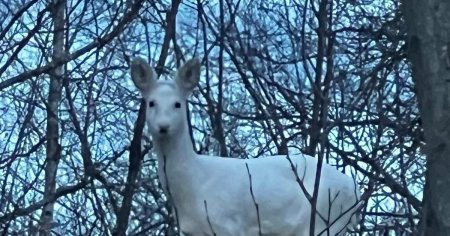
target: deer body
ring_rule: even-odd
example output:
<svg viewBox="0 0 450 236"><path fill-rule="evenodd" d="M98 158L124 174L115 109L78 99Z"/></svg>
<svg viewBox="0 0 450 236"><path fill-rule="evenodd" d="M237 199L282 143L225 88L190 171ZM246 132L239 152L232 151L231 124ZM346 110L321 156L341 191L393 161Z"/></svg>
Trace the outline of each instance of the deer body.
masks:
<svg viewBox="0 0 450 236"><path fill-rule="evenodd" d="M200 71L200 63L196 60L191 60L179 69L174 82L158 81L152 68L142 59L137 58L132 63L131 70L132 78L148 105L146 114L147 126L153 139L158 161L158 175L166 195L171 197L173 206L176 212L181 232L185 235L249 236L258 235L298 236L309 235L311 204L301 188L299 181L305 187L309 195L313 194L317 163L315 158L304 155L288 156L274 156L255 159L245 159L227 158L197 155L194 150L189 134L186 116L186 99L190 92L197 84ZM343 235L348 227L353 226L356 219L353 214L356 210L355 204L359 198L359 191L352 179L327 164L323 164L316 208L318 212L315 222L315 235ZM329 224L328 231L323 231ZM324 222L323 217L329 222Z"/></svg>

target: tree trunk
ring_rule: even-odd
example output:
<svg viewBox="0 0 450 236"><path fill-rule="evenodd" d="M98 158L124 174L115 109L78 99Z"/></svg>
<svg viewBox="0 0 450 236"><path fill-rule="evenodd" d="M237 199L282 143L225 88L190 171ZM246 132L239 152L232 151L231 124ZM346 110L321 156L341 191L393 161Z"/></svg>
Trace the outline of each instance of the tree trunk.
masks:
<svg viewBox="0 0 450 236"><path fill-rule="evenodd" d="M50 83L48 96L47 115L47 125L46 136L47 140L46 153L45 178L44 200L46 203L43 208L40 223L39 235L51 235L51 230L53 222L54 207L57 170L61 155L61 148L59 142L59 124L58 109L61 98L61 82L64 72L64 66L59 66L50 72ZM53 34L53 48L52 61L54 62L62 59L64 55L64 37L65 7L66 3L65 0L55 0L49 4L53 4L51 14L53 21L53 25L54 29Z"/></svg>
<svg viewBox="0 0 450 236"><path fill-rule="evenodd" d="M420 235L446 236L450 235L450 136L450 58L449 50L450 44L450 1L434 0L404 0L402 6L408 32L409 57L412 64L412 76L415 83L426 143L427 164L425 189L420 230Z"/></svg>

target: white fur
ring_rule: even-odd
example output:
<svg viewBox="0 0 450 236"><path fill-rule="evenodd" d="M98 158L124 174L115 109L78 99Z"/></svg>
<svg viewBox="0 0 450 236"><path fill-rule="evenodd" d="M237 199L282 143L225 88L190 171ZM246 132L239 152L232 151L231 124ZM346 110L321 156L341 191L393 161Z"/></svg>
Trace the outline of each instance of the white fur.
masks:
<svg viewBox="0 0 450 236"><path fill-rule="evenodd" d="M259 235L260 228L262 235L292 236L290 235L309 236L311 205L300 187L290 161L284 156L274 156L255 159L244 159L226 158L198 155L194 152L188 129L186 114L186 100L192 90L198 83L200 71L200 63L197 59L190 60L179 68L174 81L158 81L154 71L145 60L138 58L132 61L131 70L132 79L147 103L146 123L153 138L158 159L158 174L166 195L172 198L181 230L186 235L213 235L213 231L217 236L246 236ZM356 216L352 216L357 207L353 207L360 197L360 192L352 178L343 174L331 166L323 164L316 210L331 222L340 217L329 229L329 234L325 232L320 235L344 235L346 226L353 227L357 222ZM293 166L297 167L298 176L310 195L313 193L317 159L304 155L290 156ZM327 226L320 217L316 215L315 236ZM160 126L166 126L167 132L163 134L159 133ZM250 191L250 183L247 165L251 176L251 182L254 200ZM255 201L259 209L260 225L258 221ZM334 199L329 212L329 196ZM341 216L343 212L351 208L349 212ZM175 107L177 102L181 104L180 108ZM149 107L150 102L154 103L154 107ZM351 224L347 224L351 218Z"/></svg>

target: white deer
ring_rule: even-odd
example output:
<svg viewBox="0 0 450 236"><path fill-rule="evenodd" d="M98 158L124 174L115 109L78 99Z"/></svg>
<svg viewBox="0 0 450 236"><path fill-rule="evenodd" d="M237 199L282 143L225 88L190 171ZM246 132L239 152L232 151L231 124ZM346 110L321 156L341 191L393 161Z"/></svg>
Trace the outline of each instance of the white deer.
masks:
<svg viewBox="0 0 450 236"><path fill-rule="evenodd" d="M270 235L275 236L308 236L310 231L311 205L309 196L313 194L317 163L317 159L306 155L286 156L274 156L250 159L225 158L199 155L194 151L188 128L186 113L186 101L191 92L198 85L200 74L200 62L197 58L189 60L177 70L175 79L170 81L157 80L157 76L153 68L142 58L135 58L131 64L131 78L147 104L146 115L146 124L153 141L158 161L158 175L164 191L169 198L176 213L180 231L183 235L204 236L202 235L237 236ZM346 230L357 223L356 213L360 194L358 187L351 178L327 164L323 164L320 179L320 184L316 206L315 229L314 235L344 235Z"/></svg>

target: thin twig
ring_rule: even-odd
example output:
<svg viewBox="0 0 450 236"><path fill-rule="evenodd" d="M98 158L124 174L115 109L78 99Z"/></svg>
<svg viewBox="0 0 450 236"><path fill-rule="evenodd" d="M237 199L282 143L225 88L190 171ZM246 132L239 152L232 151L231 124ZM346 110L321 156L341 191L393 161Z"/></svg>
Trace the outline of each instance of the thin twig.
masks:
<svg viewBox="0 0 450 236"><path fill-rule="evenodd" d="M297 166L295 166L290 157L289 155L290 154L286 155L286 158L289 162L292 170L295 176L296 180L296 181L307 199L310 202L308 203L312 203L312 197L308 192L306 188L303 183L303 181L299 178L298 173ZM327 221L315 208L313 209L320 218L325 222L327 222ZM305 167L306 168L306 164ZM306 169L305 170L306 173ZM306 160L305 161L306 163Z"/></svg>
<svg viewBox="0 0 450 236"><path fill-rule="evenodd" d="M210 229L213 234L213 236L216 236L216 234L213 228L210 220L208 211L207 204L206 200L204 200L204 204L207 220L207 221L209 225Z"/></svg>
<svg viewBox="0 0 450 236"><path fill-rule="evenodd" d="M260 220L259 207L258 203L256 203L255 197L253 192L252 183L252 179L251 174L249 170L248 163L246 163L247 172L249 177L250 187L250 192L256 209L258 225L259 232L259 236L262 236Z"/></svg>
<svg viewBox="0 0 450 236"><path fill-rule="evenodd" d="M364 203L369 197L371 193L371 191L364 193L363 196L361 196L360 200L355 201L355 203L346 210L340 214L337 218L333 220L329 226L326 228L329 228L333 226L338 220L351 211L354 210L351 217L350 216L349 221L339 232L343 231L348 225L355 214L358 214L362 207L363 207ZM318 235L320 235L324 233L327 229L323 229Z"/></svg>
<svg viewBox="0 0 450 236"><path fill-rule="evenodd" d="M180 232L181 230L179 226L179 222L177 209L171 193L168 179L166 169L166 155L163 155L163 159L164 161L163 166L163 170L166 184L167 192L167 196L169 201L172 205L174 209L175 216L176 222L176 226L178 230L178 235L180 236ZM171 215L170 212L170 208L168 209L169 213L169 217Z"/></svg>

